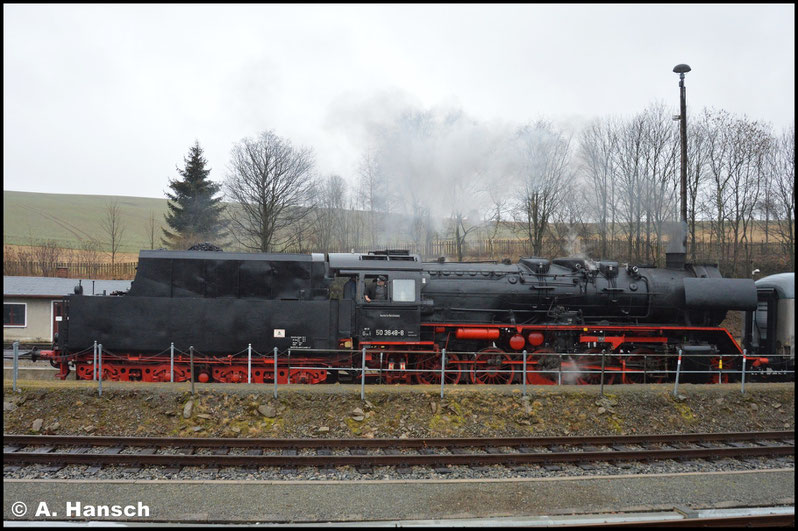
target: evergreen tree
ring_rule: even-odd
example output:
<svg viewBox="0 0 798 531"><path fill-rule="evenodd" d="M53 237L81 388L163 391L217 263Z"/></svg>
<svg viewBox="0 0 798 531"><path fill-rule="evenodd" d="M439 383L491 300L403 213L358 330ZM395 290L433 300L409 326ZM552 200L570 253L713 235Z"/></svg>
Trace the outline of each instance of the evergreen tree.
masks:
<svg viewBox="0 0 798 531"><path fill-rule="evenodd" d="M169 230L163 229L164 235L162 243L173 249L186 249L193 244L200 242L220 243L225 234L226 222L221 218L224 207L221 203L221 197L214 197L220 190L222 186L209 180L210 169L206 169L207 162L197 140L184 159L184 169L176 168L182 179L170 180L171 193L167 192L168 204L168 211L165 217Z"/></svg>

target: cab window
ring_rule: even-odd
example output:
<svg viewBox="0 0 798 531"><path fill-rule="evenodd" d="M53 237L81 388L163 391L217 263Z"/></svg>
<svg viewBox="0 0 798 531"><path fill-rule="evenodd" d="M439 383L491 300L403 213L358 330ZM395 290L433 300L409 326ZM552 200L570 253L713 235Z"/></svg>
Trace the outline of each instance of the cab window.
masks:
<svg viewBox="0 0 798 531"><path fill-rule="evenodd" d="M415 279L396 279L392 281L393 302L415 302Z"/></svg>

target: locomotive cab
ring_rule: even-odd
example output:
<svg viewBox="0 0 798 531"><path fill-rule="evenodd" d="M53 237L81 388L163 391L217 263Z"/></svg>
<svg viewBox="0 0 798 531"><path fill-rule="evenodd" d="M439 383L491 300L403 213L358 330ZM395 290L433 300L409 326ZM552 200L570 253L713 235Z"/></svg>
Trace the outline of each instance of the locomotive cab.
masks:
<svg viewBox="0 0 798 531"><path fill-rule="evenodd" d="M420 341L421 303L421 289L425 282L418 257L405 252L393 251L385 251L367 254L355 254L333 253L329 255L330 267L338 277L347 276L355 280L354 286L348 282L350 289L345 289L345 298L354 299L352 332L361 344L378 343L382 344L413 343ZM379 281L381 287L375 288ZM371 290L372 296L366 297Z"/></svg>
<svg viewBox="0 0 798 531"><path fill-rule="evenodd" d="M417 342L420 336L420 294L421 276L420 272L404 271L393 271L378 275L362 275L364 292L368 289L370 283L377 282L381 276L385 281L385 298L374 298L369 301L364 297L357 300L357 332L361 342Z"/></svg>

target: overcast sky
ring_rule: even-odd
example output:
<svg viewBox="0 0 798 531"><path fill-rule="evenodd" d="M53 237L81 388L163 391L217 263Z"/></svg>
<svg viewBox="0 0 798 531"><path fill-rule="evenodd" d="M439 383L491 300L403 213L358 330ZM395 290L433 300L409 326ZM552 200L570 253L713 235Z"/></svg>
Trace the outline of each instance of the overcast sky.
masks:
<svg viewBox="0 0 798 531"><path fill-rule="evenodd" d="M224 180L233 143L269 129L298 145L314 148L320 174L337 173L354 182L359 157L368 143L369 124L390 109L456 107L478 121L521 124L543 117L572 130L597 117L634 114L657 100L678 109L678 75L671 71L677 63L687 63L694 69L686 77L689 114L710 106L771 123L777 133L794 123L795 39L794 5L420 5L363 6L358 5L4 5L4 190L161 197L195 138L204 149L214 181Z"/></svg>

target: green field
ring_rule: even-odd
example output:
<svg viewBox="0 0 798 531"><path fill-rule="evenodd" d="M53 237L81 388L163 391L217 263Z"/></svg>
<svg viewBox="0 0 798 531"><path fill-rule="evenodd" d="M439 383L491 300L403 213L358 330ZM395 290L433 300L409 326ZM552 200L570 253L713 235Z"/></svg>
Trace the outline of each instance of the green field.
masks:
<svg viewBox="0 0 798 531"><path fill-rule="evenodd" d="M108 238L101 227L107 203L117 200L119 205L124 231L120 252L135 253L142 249L149 249L150 245L146 226L151 212L155 213L156 225L164 225L164 214L167 208L167 199L115 196L51 194L8 191L3 192L3 244L27 245L44 240L54 240L61 248L80 248L82 242L93 239L105 242ZM156 248L160 247L161 230L156 229Z"/></svg>

